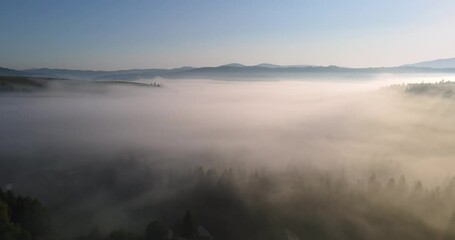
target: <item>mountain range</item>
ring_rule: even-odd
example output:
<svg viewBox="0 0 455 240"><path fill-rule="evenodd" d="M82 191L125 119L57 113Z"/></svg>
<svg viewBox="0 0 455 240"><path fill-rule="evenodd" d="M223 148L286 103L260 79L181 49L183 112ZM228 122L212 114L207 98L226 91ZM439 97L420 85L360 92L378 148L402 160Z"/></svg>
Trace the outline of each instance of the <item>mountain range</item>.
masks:
<svg viewBox="0 0 455 240"><path fill-rule="evenodd" d="M455 58L421 62L395 67L354 68L333 66L293 65L278 65L266 63L250 66L234 63L213 67L185 67L169 69L137 69L110 71L78 70L41 68L35 69L18 70L5 68L0 67L0 76L18 76L39 77L80 80L125 80L130 81L142 79L162 78L173 79L198 78L203 79L233 79L237 78L248 79L252 79L259 78L263 79L286 78L298 78L333 75L351 77L382 73L393 73L397 74L416 73L455 73Z"/></svg>

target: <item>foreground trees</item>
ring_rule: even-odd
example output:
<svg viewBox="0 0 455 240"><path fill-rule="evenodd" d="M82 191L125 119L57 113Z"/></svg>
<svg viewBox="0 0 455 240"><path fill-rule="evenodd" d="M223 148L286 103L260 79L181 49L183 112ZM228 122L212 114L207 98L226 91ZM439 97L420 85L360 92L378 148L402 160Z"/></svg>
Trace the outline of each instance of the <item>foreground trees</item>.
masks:
<svg viewBox="0 0 455 240"><path fill-rule="evenodd" d="M27 239L36 240L45 237L49 230L49 221L45 208L38 200L15 195L10 191L5 192L0 189L0 239L10 240L29 240Z"/></svg>
<svg viewBox="0 0 455 240"><path fill-rule="evenodd" d="M144 195L133 193L117 198L120 204L105 206L116 210L125 205L129 207L121 209L122 216L128 216L110 225L105 223L115 219L115 215L105 214L113 219L95 218L85 212L79 215L92 224L85 227L70 225L62 232L57 212L75 208L72 203L59 208L50 207L47 211L38 200L6 192L0 191L0 240L169 240L173 239L204 240L259 239L263 240L290 239L349 239L353 240L406 239L455 239L455 226L453 218L455 195L455 178L447 179L436 186L430 186L418 179L409 179L401 175L368 174L354 180L347 178L342 172L338 174L309 169L279 172L207 169L198 168L179 174L170 174L163 177L154 174L155 189L144 187L148 194L164 193L166 189L172 189L158 199L151 195ZM53 214L52 229L50 227L48 214ZM118 184L119 180L109 181L109 186ZM118 194L125 193L124 188L112 192ZM71 224L74 218L68 217L67 222ZM135 198L141 200L131 204ZM114 174L111 179L120 178ZM103 204L110 198L103 198ZM160 181L161 177L167 181ZM99 228L92 227L99 224Z"/></svg>

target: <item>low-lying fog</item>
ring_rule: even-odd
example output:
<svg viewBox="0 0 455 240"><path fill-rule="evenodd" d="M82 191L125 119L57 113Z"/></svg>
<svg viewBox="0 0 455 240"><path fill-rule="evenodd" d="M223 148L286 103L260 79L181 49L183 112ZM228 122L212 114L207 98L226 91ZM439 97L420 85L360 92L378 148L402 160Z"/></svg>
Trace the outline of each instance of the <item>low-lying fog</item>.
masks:
<svg viewBox="0 0 455 240"><path fill-rule="evenodd" d="M259 81L161 80L152 80L163 84L162 88L125 86L99 87L92 89L78 88L76 92L56 87L46 91L19 93L3 93L0 97L0 183L24 192L29 192L46 199L46 186L36 186L37 182L26 182L29 175L40 176L37 172L52 168L68 168L81 162L108 161L119 156L135 157L164 169L180 169L184 171L198 167L223 169L227 168L274 171L311 168L328 172L341 173L351 182L367 179L374 173L381 182L404 174L412 186L413 181L421 180L426 188L440 184L454 176L455 138L455 101L443 97L409 95L400 89L386 88L390 85L413 82L434 82L451 77L408 77L384 76L376 79L348 81ZM33 169L18 173L16 169Z"/></svg>
<svg viewBox="0 0 455 240"><path fill-rule="evenodd" d="M344 167L351 171L385 160L393 162L395 167L434 181L452 174L452 161L455 151L451 146L455 139L454 131L455 109L452 101L440 98L413 98L403 93L381 90L385 86L407 82L438 81L443 78L415 78L397 79L390 76L384 79L364 81L339 81L306 82L292 81L257 82L235 82L200 80L162 80L163 88L105 87L88 91L79 88L77 92L69 92L56 89L44 92L5 94L0 98L1 125L0 132L1 151L3 155L16 155L49 153L56 154L113 154L130 151L155 152L178 159L196 155L198 160L208 159L225 164L234 163L243 165L258 164L262 166L287 167L291 163L305 162L324 167Z"/></svg>

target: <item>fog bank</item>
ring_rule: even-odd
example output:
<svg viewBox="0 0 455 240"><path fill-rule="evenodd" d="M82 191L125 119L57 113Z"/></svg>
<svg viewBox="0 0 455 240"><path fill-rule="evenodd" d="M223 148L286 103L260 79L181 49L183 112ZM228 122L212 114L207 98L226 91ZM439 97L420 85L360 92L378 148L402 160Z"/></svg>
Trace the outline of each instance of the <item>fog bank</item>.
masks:
<svg viewBox="0 0 455 240"><path fill-rule="evenodd" d="M126 87L106 87L103 91L91 92L78 91L70 93L56 90L45 92L9 94L2 95L0 103L1 119L0 140L2 144L2 155L40 154L46 152L59 155L78 154L92 154L107 155L130 151L138 151L144 153L158 153L178 159L187 156L199 156L199 160L206 158L225 164L233 163L242 165L257 164L261 166L285 167L292 163L304 162L324 166L357 168L371 162L388 160L419 175L419 169L425 169L425 175L432 174L431 179L449 174L447 166L454 153L450 146L455 128L452 123L454 119L453 102L446 99L417 97L379 88L394 83L389 81L347 82L306 82L290 81L268 82L223 82L203 80L197 81L164 81L165 87L157 89ZM407 79L396 82L411 81Z"/></svg>
<svg viewBox="0 0 455 240"><path fill-rule="evenodd" d="M362 81L292 81L254 82L195 80L158 80L164 85L160 89L125 85L108 85L95 88L54 86L45 91L1 93L0 98L0 184L42 198L57 212L58 220L70 216L73 221L87 228L96 223L107 228L122 226L135 227L129 212L164 200L188 186L187 181L173 186L176 176L192 179L186 172L201 166L205 169L235 169L248 172L260 171L278 174L273 180L281 186L276 194L282 202L295 192L284 176L301 171L316 179L330 177L353 188L368 187L364 181L374 174L374 181L386 182L393 178L406 177L410 185L422 180L424 189L446 184L453 175L455 150L451 146L455 139L455 101L451 98L422 94L412 94L406 91L406 86L386 87L395 84L421 82L422 78L395 79L390 75L376 80ZM441 215L426 218L429 226L444 229L453 210L450 205ZM49 193L50 189L67 189L69 195ZM302 194L319 198L322 193L313 190ZM427 212L415 210L414 215L426 216ZM422 81L441 81L440 76ZM85 220L85 214L91 214L91 221ZM248 187L243 187L245 192L253 191ZM159 211L150 210L151 217ZM150 220L134 218L138 222ZM61 209L57 206L72 206ZM79 228L70 228L77 233Z"/></svg>

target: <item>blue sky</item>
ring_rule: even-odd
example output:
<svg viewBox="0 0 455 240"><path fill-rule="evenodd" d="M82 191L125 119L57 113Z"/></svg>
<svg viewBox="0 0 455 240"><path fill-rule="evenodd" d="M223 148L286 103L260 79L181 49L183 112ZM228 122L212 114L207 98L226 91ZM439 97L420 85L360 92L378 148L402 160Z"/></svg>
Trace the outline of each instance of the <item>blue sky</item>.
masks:
<svg viewBox="0 0 455 240"><path fill-rule="evenodd" d="M183 66L214 66L232 62L255 64L266 62L278 64L302 64L335 65L356 67L375 66L392 66L439 58L455 57L455 32L452 25L455 21L455 1L431 1L422 0L396 1L371 1L349 0L344 1L244 0L165 0L161 1L123 0L112 1L102 0L0 0L0 66L20 69L37 67L85 69L169 68Z"/></svg>

